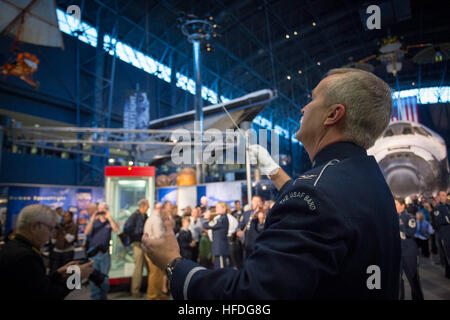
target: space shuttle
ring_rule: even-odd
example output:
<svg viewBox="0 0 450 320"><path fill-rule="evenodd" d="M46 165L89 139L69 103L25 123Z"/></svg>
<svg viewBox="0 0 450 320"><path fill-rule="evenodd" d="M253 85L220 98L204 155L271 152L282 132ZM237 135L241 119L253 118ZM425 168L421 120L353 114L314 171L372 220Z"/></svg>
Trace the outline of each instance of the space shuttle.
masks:
<svg viewBox="0 0 450 320"><path fill-rule="evenodd" d="M440 190L447 190L449 175L449 170L446 145L442 137L435 132L421 124L416 122L406 121L395 121L390 123L383 133L373 146L367 150L368 154L375 157L383 173L392 193L396 197L405 197L413 195L420 195L429 196L434 195Z"/></svg>

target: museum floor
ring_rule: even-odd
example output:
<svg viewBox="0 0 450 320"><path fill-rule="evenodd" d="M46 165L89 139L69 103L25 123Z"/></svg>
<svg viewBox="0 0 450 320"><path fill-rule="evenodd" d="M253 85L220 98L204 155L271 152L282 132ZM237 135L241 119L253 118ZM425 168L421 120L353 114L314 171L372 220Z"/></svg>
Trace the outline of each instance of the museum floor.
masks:
<svg viewBox="0 0 450 320"><path fill-rule="evenodd" d="M425 299L426 300L450 300L450 279L444 278L444 272L442 267L434 263L435 257L428 259L424 258L420 258L420 276ZM81 290L76 290L67 296L65 300L90 300L90 291L88 286L83 286ZM115 291L108 294L108 300L145 300L145 294L143 294L141 298L137 299L130 296L129 292L124 290L125 291ZM405 280L405 294L406 300L410 300L411 296L409 284Z"/></svg>

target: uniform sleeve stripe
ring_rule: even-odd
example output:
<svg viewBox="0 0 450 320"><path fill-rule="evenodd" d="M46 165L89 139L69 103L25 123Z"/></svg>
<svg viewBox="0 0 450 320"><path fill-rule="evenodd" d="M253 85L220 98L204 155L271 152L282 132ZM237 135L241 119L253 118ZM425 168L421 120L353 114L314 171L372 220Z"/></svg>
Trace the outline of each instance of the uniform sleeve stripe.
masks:
<svg viewBox="0 0 450 320"><path fill-rule="evenodd" d="M190 281L193 275L197 272L204 269L205 270L207 269L204 267L196 267L192 269L191 269L189 273L187 275L184 284L183 290L183 294L184 300L188 300L187 296L187 292Z"/></svg>
<svg viewBox="0 0 450 320"><path fill-rule="evenodd" d="M318 177L314 183L314 185L315 187L317 183L321 177L321 176L326 168L330 165L334 165L336 163L341 162L337 159L332 159L334 160L329 161L322 169Z"/></svg>

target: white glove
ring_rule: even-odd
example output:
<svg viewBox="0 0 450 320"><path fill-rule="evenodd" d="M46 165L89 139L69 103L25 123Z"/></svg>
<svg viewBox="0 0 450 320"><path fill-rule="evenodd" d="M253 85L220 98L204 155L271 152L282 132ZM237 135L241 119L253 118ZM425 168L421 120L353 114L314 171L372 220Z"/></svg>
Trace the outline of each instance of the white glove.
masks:
<svg viewBox="0 0 450 320"><path fill-rule="evenodd" d="M267 150L263 147L257 144L249 145L249 155L251 164L257 164L262 174L270 176L268 175L274 174L276 170L280 168L280 167L272 158Z"/></svg>

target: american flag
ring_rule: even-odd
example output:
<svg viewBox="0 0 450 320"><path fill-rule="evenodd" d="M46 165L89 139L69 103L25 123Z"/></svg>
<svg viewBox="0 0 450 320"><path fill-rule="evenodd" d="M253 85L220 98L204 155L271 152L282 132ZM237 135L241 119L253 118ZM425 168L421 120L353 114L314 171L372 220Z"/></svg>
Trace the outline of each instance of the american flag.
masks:
<svg viewBox="0 0 450 320"><path fill-rule="evenodd" d="M393 99L393 112L391 117L391 121L400 121L400 120L416 122L419 123L419 117L417 101L417 96L410 96L412 97L396 98Z"/></svg>

